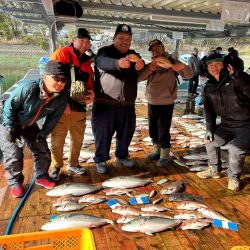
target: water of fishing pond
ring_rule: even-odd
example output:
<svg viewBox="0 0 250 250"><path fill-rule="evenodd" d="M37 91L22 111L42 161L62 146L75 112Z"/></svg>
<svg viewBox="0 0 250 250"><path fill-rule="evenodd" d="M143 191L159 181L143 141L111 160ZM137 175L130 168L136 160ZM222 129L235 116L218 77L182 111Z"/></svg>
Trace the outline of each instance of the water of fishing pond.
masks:
<svg viewBox="0 0 250 250"><path fill-rule="evenodd" d="M1 94L6 91L13 85L25 76L25 75L29 69L27 66L27 68L23 67L21 68L17 68L13 66L14 67L0 67L0 75L4 77L2 78L1 79L0 84L1 90Z"/></svg>

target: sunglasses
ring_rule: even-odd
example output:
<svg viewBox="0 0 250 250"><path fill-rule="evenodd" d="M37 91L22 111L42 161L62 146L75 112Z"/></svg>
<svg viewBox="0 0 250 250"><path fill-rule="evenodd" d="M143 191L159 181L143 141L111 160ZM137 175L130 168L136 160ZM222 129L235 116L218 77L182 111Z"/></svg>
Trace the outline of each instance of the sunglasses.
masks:
<svg viewBox="0 0 250 250"><path fill-rule="evenodd" d="M63 77L55 75L51 75L51 77L54 81L59 82L66 83L67 82L67 78L65 77Z"/></svg>

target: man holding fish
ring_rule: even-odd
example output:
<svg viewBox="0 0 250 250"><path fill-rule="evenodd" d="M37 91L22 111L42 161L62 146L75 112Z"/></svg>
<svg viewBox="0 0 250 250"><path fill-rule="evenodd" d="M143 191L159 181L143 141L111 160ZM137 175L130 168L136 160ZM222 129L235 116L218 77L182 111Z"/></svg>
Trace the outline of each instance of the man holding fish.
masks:
<svg viewBox="0 0 250 250"><path fill-rule="evenodd" d="M152 62L147 65L139 77L139 81L147 80L146 91L145 95L148 102L149 134L153 143L154 151L148 155L148 159L153 160L159 159L156 166L163 167L169 163L170 143L170 129L172 118L174 103L177 97L177 79L178 74L182 75L185 78L191 78L193 74L191 68L179 61L172 58L165 50L163 43L160 40L156 39L149 42L149 51L151 51L152 57Z"/></svg>
<svg viewBox="0 0 250 250"><path fill-rule="evenodd" d="M106 161L110 159L109 153L111 144L112 137L116 131L116 148L115 155L118 162L124 166L131 167L134 165L134 161L129 158L128 149L134 133L136 124L135 107L134 103L137 93L137 85L138 71L142 70L144 66L144 62L141 58L135 51L130 49L132 38L132 32L131 27L125 24L118 24L113 38L114 44L100 48L96 56L95 61L96 70L95 71L95 96L92 117L92 125L95 141L96 150L94 159L97 165L97 172L102 174L106 173L107 169Z"/></svg>

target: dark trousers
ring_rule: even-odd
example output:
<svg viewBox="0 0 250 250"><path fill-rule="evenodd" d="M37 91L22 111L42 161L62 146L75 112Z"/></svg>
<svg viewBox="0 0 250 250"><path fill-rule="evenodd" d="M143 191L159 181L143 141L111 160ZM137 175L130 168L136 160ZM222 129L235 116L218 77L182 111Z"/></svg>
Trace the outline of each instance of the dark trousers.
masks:
<svg viewBox="0 0 250 250"><path fill-rule="evenodd" d="M220 151L220 147L225 145L228 150L229 156L229 162L228 177L231 179L238 179L240 178L246 154L250 152L250 128L246 127L247 128L232 128L227 126L219 125L216 130L214 137L214 141L206 144L206 148L208 155L209 159L208 164L213 167L215 171L221 171Z"/></svg>
<svg viewBox="0 0 250 250"><path fill-rule="evenodd" d="M152 139L152 143L160 144L161 148L170 148L171 144L170 143L170 130L173 112L174 104L168 105L154 105L148 104L148 109L149 129L149 134Z"/></svg>
<svg viewBox="0 0 250 250"><path fill-rule="evenodd" d="M197 75L193 76L189 81L188 88L188 93L192 93L195 94L197 91L197 89L199 81L199 75Z"/></svg>
<svg viewBox="0 0 250 250"><path fill-rule="evenodd" d="M101 104L94 104L92 111L92 125L93 133L95 138L95 142L96 150L94 159L96 163L104 162L110 159L109 153L111 145L112 137L116 131L116 147L115 156L119 158L124 158L128 157L128 148L132 139L135 129L136 119L134 106L113 106Z"/></svg>
<svg viewBox="0 0 250 250"><path fill-rule="evenodd" d="M24 178L22 171L23 169L23 148L15 143L10 142L6 140L4 133L6 133L6 129L0 124L0 147L2 151L3 155L3 162L5 170L5 175L8 182L8 185L12 185L23 182ZM51 161L50 151L47 144L46 140L40 142L36 142L36 137L40 130L37 124L35 124L25 129L20 129L20 135L31 151L34 159L34 166L35 176L38 178L48 176L48 171Z"/></svg>

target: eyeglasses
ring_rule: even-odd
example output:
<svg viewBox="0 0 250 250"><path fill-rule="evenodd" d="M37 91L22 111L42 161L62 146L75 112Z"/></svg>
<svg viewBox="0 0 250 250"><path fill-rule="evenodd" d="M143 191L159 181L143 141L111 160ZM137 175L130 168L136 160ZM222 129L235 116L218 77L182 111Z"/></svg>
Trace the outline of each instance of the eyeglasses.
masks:
<svg viewBox="0 0 250 250"><path fill-rule="evenodd" d="M67 82L67 78L66 77L62 77L55 75L51 75L51 77L54 81L59 82L66 83Z"/></svg>

